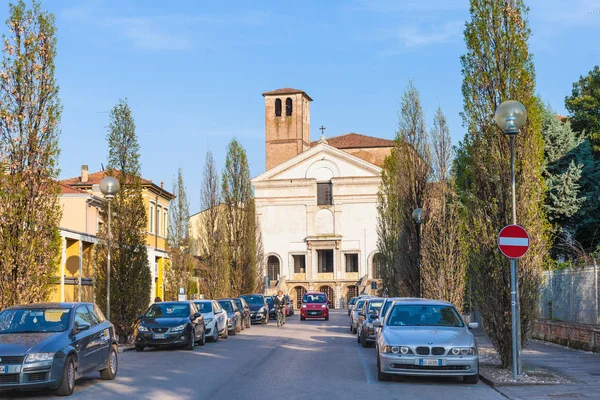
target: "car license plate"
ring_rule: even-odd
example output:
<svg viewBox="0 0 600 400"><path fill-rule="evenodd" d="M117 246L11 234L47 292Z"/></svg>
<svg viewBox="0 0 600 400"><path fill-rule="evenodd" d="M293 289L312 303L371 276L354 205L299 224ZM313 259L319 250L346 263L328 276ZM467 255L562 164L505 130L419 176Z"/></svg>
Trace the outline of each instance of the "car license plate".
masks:
<svg viewBox="0 0 600 400"><path fill-rule="evenodd" d="M7 367L5 366L0 366L0 374L4 374L7 373Z"/></svg>
<svg viewBox="0 0 600 400"><path fill-rule="evenodd" d="M157 333L153 334L153 339L166 339L166 334L162 333L164 334L155 334Z"/></svg>
<svg viewBox="0 0 600 400"><path fill-rule="evenodd" d="M442 360L440 359L420 359L420 366L442 366Z"/></svg>

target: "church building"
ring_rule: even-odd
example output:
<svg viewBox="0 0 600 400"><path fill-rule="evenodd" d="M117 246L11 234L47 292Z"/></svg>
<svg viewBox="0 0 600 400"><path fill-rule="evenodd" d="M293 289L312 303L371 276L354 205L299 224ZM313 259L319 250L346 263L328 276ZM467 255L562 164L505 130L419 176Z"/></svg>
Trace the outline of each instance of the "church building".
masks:
<svg viewBox="0 0 600 400"><path fill-rule="evenodd" d="M322 291L328 295L331 307L344 308L350 298L361 293L377 293L381 286L377 247L377 195L381 180L381 168L385 158L394 146L394 141L352 133L329 138L322 134L320 140L310 142L310 96L302 90L284 88L263 93L265 101L266 149L266 171L252 180L255 191L257 216L262 232L266 269L270 282L267 292L273 293L280 289L290 296L296 307L300 307L301 296L307 291Z"/></svg>

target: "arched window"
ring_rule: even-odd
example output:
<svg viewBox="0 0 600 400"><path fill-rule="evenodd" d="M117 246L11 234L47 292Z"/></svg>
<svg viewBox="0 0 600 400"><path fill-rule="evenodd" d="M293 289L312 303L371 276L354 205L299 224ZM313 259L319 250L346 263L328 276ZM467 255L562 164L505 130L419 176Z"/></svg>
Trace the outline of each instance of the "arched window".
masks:
<svg viewBox="0 0 600 400"><path fill-rule="evenodd" d="M282 112L282 105L281 98L280 100L279 98L275 100L275 113L276 117L280 117Z"/></svg>
<svg viewBox="0 0 600 400"><path fill-rule="evenodd" d="M383 258L381 254L379 253L378 253L373 256L372 265L372 275L373 279L381 279L381 270L383 262Z"/></svg>
<svg viewBox="0 0 600 400"><path fill-rule="evenodd" d="M269 256L267 262L267 271L270 281L275 281L279 279L280 271L280 266L279 259L275 256Z"/></svg>
<svg viewBox="0 0 600 400"><path fill-rule="evenodd" d="M292 116L292 100L291 98L287 98L286 101L286 116Z"/></svg>

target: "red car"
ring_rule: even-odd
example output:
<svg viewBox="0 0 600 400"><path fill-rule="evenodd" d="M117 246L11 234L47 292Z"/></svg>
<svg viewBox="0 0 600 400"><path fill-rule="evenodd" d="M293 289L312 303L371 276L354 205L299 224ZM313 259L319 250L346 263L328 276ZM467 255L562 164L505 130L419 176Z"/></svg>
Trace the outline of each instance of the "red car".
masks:
<svg viewBox="0 0 600 400"><path fill-rule="evenodd" d="M300 320L311 319L317 319L324 318L325 322L329 320L329 313L328 300L326 294L319 292L308 292L303 295L302 302Z"/></svg>

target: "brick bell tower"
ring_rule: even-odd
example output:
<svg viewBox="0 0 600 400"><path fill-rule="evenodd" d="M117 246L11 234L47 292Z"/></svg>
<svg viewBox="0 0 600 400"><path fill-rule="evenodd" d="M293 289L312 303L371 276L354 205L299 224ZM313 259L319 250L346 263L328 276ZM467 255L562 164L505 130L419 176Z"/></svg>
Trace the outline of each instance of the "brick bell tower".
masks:
<svg viewBox="0 0 600 400"><path fill-rule="evenodd" d="M283 88L261 94L265 99L266 158L266 171L288 160L310 148L310 104L312 100L304 91L290 88Z"/></svg>

